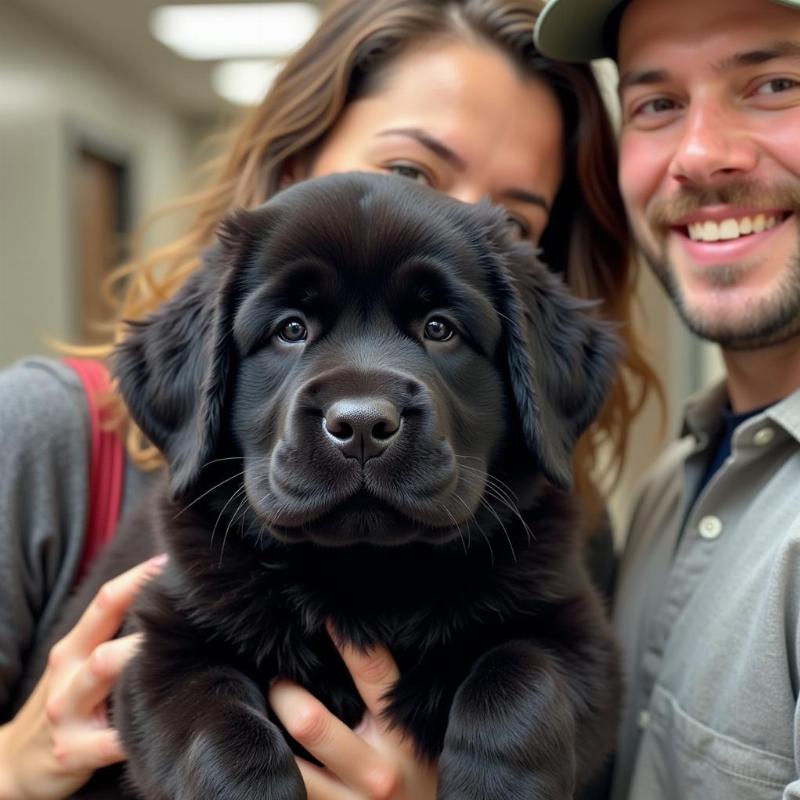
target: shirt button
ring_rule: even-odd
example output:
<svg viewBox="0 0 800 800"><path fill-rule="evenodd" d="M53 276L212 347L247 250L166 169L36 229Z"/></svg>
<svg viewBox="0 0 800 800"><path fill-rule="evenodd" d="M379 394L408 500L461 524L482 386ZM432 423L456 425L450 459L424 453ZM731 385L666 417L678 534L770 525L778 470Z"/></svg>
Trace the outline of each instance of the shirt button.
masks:
<svg viewBox="0 0 800 800"><path fill-rule="evenodd" d="M645 709L641 709L638 715L637 723L640 730L644 730L649 725L650 721L650 713Z"/></svg>
<svg viewBox="0 0 800 800"><path fill-rule="evenodd" d="M721 534L723 527L721 520L718 517L711 515L702 518L698 525L698 531L701 537L708 540L712 540L717 538Z"/></svg>
<svg viewBox="0 0 800 800"><path fill-rule="evenodd" d="M770 427L765 427L760 429L754 434L753 439L754 444L760 446L768 445L774 439L775 433L774 429Z"/></svg>

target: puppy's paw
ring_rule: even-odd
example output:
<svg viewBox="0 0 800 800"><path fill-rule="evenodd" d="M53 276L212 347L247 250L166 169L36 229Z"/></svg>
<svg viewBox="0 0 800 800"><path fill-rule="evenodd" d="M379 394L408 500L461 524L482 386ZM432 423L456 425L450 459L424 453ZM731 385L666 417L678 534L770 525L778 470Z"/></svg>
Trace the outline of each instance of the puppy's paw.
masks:
<svg viewBox="0 0 800 800"><path fill-rule="evenodd" d="M575 793L576 774L574 714L567 686L559 668L550 655L531 642L518 640L500 646L482 656L457 692L452 706L439 766L440 800L569 800Z"/></svg>
<svg viewBox="0 0 800 800"><path fill-rule="evenodd" d="M513 759L504 758L502 754L459 751L446 747L439 761L439 777L437 800L572 800L574 793L574 782L572 765L566 758L564 764L553 763L546 769L534 769Z"/></svg>
<svg viewBox="0 0 800 800"><path fill-rule="evenodd" d="M204 731L196 735L184 757L180 770L180 779L175 800L289 800L308 800L305 787L292 753L279 731L271 723L263 722L256 729L253 725L250 730Z"/></svg>

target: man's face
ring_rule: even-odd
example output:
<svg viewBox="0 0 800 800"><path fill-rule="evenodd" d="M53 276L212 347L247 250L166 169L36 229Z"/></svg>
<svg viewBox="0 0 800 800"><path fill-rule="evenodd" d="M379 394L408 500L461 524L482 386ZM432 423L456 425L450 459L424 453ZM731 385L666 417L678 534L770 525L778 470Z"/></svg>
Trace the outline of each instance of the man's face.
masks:
<svg viewBox="0 0 800 800"><path fill-rule="evenodd" d="M800 334L800 11L763 0L632 0L622 19L619 41L620 95L623 112L620 184L635 232L646 257L692 331L729 348L746 349L766 346Z"/></svg>

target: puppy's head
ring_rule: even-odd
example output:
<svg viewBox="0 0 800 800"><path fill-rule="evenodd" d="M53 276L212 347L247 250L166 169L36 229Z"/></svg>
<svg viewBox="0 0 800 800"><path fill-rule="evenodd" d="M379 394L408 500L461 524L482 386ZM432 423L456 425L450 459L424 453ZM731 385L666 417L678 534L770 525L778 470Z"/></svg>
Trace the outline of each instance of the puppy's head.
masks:
<svg viewBox="0 0 800 800"><path fill-rule="evenodd" d="M568 488L573 443L599 410L614 372L615 341L604 325L592 320L537 260L532 248L509 241L502 212L486 204L466 205L397 177L349 174L299 183L253 211L236 213L223 224L219 242L183 289L151 318L134 326L116 354L115 369L123 396L141 429L164 453L170 468L173 494L185 499L208 489L211 464L231 463L231 481L223 491L244 490L242 502L232 503L256 529L286 541L399 543L419 539L441 543L459 535L474 520L500 518L513 505L505 491L543 476L558 487Z"/></svg>

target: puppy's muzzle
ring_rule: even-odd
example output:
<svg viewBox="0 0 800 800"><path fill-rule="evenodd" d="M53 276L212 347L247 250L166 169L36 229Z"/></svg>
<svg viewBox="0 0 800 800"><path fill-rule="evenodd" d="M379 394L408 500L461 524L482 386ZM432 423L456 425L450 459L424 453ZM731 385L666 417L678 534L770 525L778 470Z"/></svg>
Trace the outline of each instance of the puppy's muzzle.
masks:
<svg viewBox="0 0 800 800"><path fill-rule="evenodd" d="M292 397L281 438L270 455L266 473L260 460L252 458L248 465L249 497L276 537L285 541L311 540L328 545L360 541L399 545L420 536L432 541L456 536L465 511L471 514L479 500L480 486L474 481L461 486L461 473L446 430L437 411L436 390L410 374L389 369L358 369L345 365L322 371L299 386Z"/></svg>
<svg viewBox="0 0 800 800"><path fill-rule="evenodd" d="M401 413L397 406L388 399L377 397L356 397L337 400L324 412L322 420L323 429L328 442L346 457L356 459L363 465L370 459L380 456L398 436L402 423Z"/></svg>

